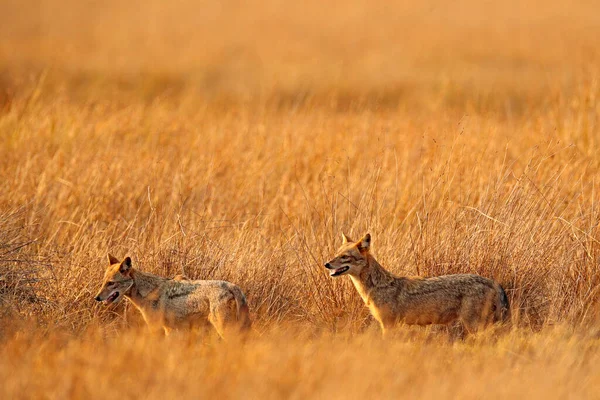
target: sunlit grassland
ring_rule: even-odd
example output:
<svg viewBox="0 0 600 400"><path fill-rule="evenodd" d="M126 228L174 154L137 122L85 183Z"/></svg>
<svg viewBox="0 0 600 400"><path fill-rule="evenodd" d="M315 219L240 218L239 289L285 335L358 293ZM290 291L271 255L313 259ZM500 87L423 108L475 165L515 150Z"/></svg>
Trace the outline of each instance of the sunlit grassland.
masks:
<svg viewBox="0 0 600 400"><path fill-rule="evenodd" d="M600 299L598 177L600 167L599 4L529 1L492 4L470 1L391 5L384 2L269 2L145 2L11 1L0 4L0 301L2 313L0 363L4 394L14 397L209 397L326 397L403 396L479 398L515 395L559 398L593 396L598 386L598 335ZM342 231L354 237L371 232L376 259L395 274L429 276L461 272L477 273L500 281L512 304L513 323L507 332L452 342L444 331L402 328L395 338L383 338L348 279L331 280L322 266L340 244ZM182 272L195 279L226 279L242 286L249 300L255 330L245 344L179 334L165 339L148 336L138 314L126 301L110 309L94 303L108 250L119 257L131 256L136 267L169 277Z"/></svg>

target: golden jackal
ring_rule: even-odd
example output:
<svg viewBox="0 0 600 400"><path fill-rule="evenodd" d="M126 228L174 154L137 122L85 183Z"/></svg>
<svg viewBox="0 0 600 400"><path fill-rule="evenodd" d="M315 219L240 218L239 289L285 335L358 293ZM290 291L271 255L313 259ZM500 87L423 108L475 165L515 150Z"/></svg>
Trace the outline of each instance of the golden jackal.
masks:
<svg viewBox="0 0 600 400"><path fill-rule="evenodd" d="M103 285L95 299L109 304L118 302L125 295L139 310L150 329L156 331L162 328L167 335L172 329L191 328L205 326L210 322L222 338L233 328L238 331L246 331L250 326L249 312L245 296L239 287L229 282L209 280L190 280L181 274L172 279L164 278L132 268L131 258L127 257L121 262L109 254L109 265L105 272Z"/></svg>
<svg viewBox="0 0 600 400"><path fill-rule="evenodd" d="M429 278L411 277L398 277L385 270L369 252L371 237L367 233L359 242L354 242L343 234L343 244L335 258L325 264L326 269L331 270L330 276L335 277L348 274L361 297L381 326L384 333L398 323L422 325L437 324L447 325L459 320L469 333L475 332L480 328L495 322L505 321L509 316L509 303L503 288L495 281L473 274L456 274Z"/></svg>

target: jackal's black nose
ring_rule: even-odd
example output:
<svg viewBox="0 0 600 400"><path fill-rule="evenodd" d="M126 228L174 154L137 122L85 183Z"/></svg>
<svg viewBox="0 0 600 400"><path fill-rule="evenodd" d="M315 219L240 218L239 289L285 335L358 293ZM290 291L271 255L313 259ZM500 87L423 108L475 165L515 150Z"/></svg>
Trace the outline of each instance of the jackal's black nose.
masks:
<svg viewBox="0 0 600 400"><path fill-rule="evenodd" d="M328 262L324 264L325 267L329 269L331 268L330 262L329 264Z"/></svg>
<svg viewBox="0 0 600 400"><path fill-rule="evenodd" d="M95 299L97 301L101 301L101 300L100 296L96 296Z"/></svg>

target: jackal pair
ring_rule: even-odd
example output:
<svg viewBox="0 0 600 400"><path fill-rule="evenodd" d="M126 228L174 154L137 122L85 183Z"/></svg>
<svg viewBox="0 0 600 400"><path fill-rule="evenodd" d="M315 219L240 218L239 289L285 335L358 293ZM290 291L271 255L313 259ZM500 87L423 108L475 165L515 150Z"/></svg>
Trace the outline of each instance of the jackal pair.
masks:
<svg viewBox="0 0 600 400"><path fill-rule="evenodd" d="M335 258L325 264L333 277L349 274L357 291L385 332L399 323L423 325L462 323L467 331L472 333L490 324L507 320L509 316L509 303L503 288L495 281L474 274L460 274L428 278L412 277L397 277L384 269L370 253L371 238L369 233L356 243L343 234L343 244ZM139 309L148 325L155 330L163 329L168 334L171 329L195 327L209 321L222 337L228 329L245 330L251 325L245 296L238 286L224 281L192 281L182 276L169 279L142 272L133 268L129 256L122 262L109 255L109 265L105 273L103 286L95 299L110 304L118 301L125 295Z"/></svg>
<svg viewBox="0 0 600 400"><path fill-rule="evenodd" d="M109 265L105 272L103 285L96 297L96 301L103 301L107 304L117 303L124 295L138 308L149 327L155 331L163 330L167 334L174 329L183 329L201 327L211 324L222 338L232 331L246 331L250 325L249 312L245 296L239 287L229 282L208 280L190 280L180 275L172 279L165 278L143 272L132 267L131 259L127 257L122 262L109 254Z"/></svg>
<svg viewBox="0 0 600 400"><path fill-rule="evenodd" d="M369 233L356 243L342 233L343 243L335 258L325 264L332 277L348 274L356 289L374 317L379 322L384 333L398 323L422 325L439 324L447 325L460 321L468 332L472 333L492 323L506 321L509 317L509 304L504 289L495 281L474 274L456 274L429 278L411 277L398 277L385 270L370 253L371 238Z"/></svg>

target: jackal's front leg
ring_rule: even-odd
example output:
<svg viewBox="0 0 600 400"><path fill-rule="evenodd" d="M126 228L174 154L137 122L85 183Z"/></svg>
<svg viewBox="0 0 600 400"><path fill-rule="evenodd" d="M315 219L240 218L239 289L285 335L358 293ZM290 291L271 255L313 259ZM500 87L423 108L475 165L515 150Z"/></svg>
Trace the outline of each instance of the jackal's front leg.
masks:
<svg viewBox="0 0 600 400"><path fill-rule="evenodd" d="M166 327L161 318L152 318L152 316L144 315L144 319L147 325L148 329L152 335L163 336L168 336L170 329Z"/></svg>

